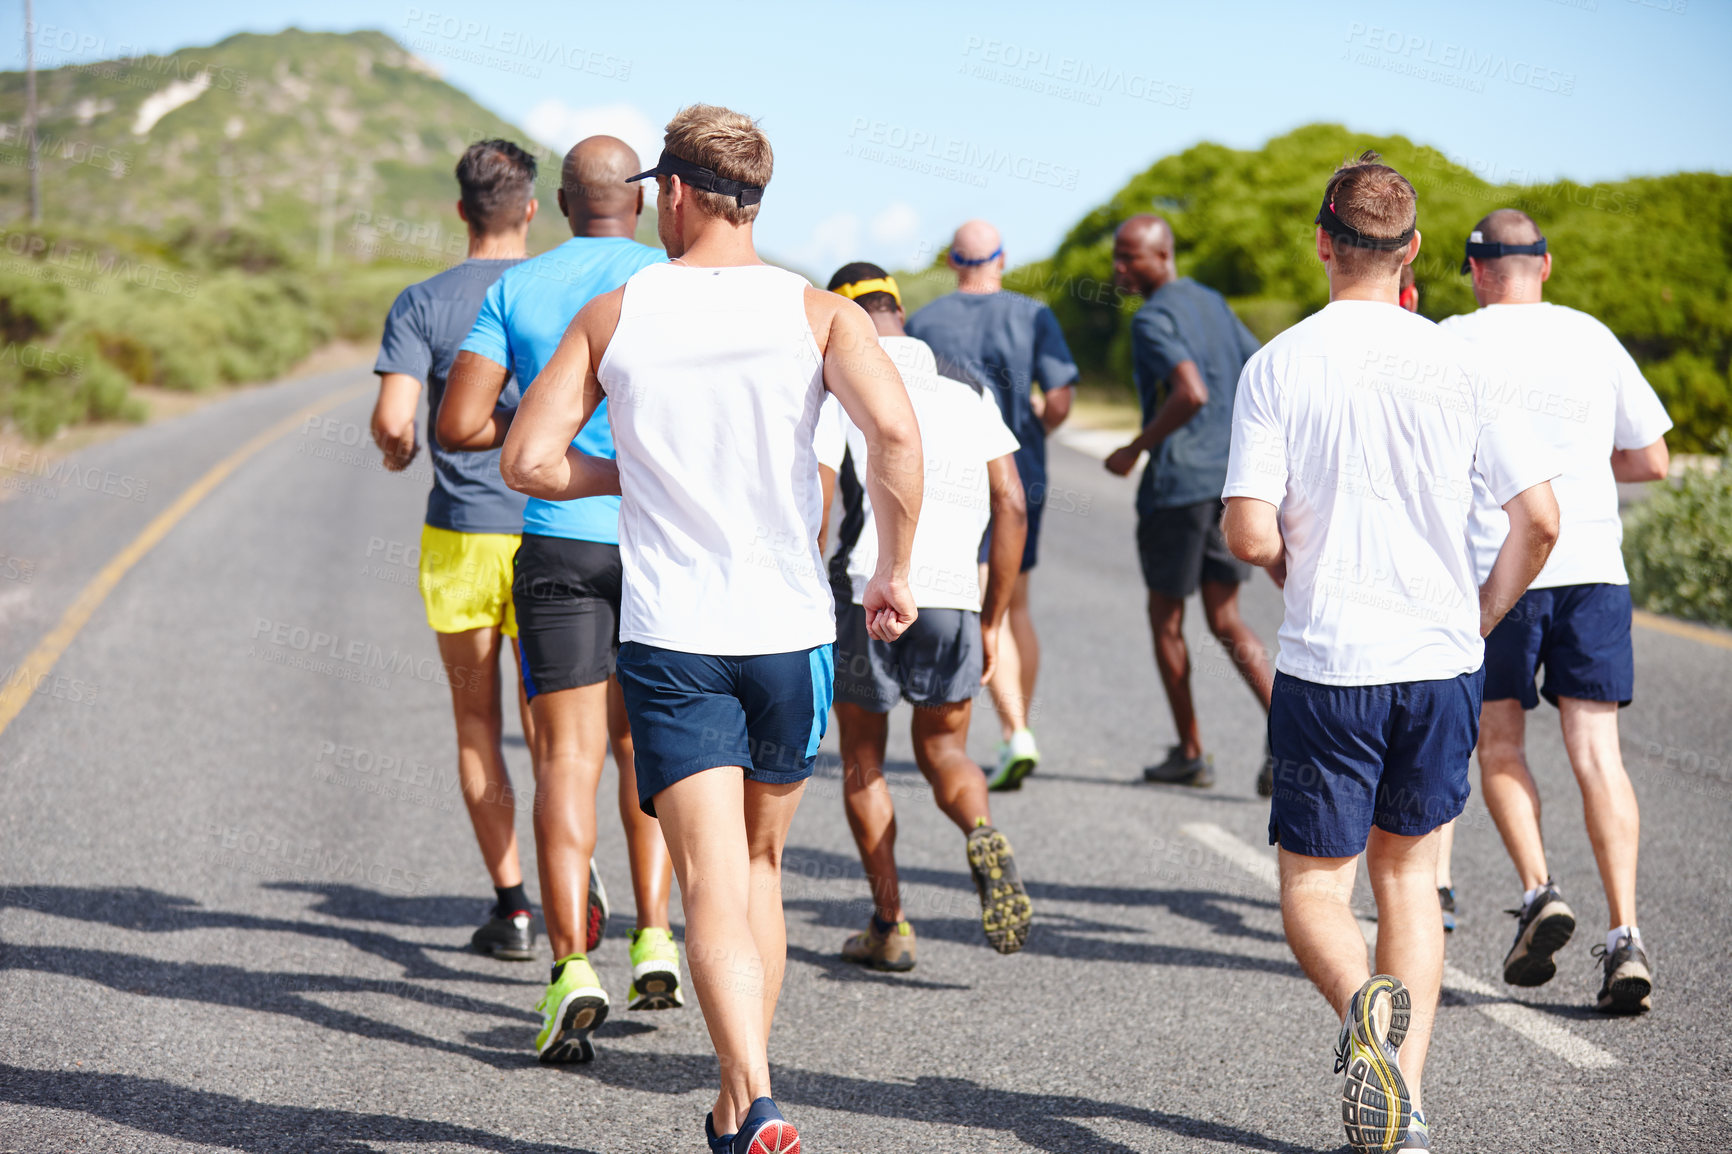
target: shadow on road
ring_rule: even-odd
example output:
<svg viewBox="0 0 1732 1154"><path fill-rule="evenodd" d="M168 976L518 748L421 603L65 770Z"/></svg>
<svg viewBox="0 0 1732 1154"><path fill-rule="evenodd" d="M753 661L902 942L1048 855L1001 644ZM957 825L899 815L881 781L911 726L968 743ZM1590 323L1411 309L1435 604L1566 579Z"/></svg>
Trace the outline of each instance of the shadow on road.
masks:
<svg viewBox="0 0 1732 1154"><path fill-rule="evenodd" d="M1055 1154L1132 1154L1134 1148L1100 1136L1076 1120L1110 1120L1224 1144L1231 1148L1287 1154L1320 1154L1315 1150L1234 1126L1152 1109L1094 1100L1074 1095L1027 1093L999 1090L959 1077L922 1077L908 1082L888 1082L778 1066L773 1068L774 1092L779 1105L802 1106L972 1130L1009 1132L1026 1145ZM612 1051L601 1062L568 1068L575 1074L612 1087L677 1095L714 1088L715 1059L707 1055L634 1054Z"/></svg>
<svg viewBox="0 0 1732 1154"><path fill-rule="evenodd" d="M504 1154L589 1154L574 1147L523 1141L456 1124L342 1110L269 1104L130 1075L36 1070L0 1064L0 1102L84 1113L141 1131L193 1143L264 1154L300 1154L313 1149L325 1154L375 1154L379 1142L461 1146Z"/></svg>

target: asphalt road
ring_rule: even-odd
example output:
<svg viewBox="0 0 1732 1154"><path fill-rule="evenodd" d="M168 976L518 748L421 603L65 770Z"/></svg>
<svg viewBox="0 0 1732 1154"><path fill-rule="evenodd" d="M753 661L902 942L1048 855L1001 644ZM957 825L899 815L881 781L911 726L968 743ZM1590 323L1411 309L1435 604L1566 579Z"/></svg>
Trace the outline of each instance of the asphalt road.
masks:
<svg viewBox="0 0 1732 1154"><path fill-rule="evenodd" d="M544 966L489 962L462 948L490 894L451 777L451 720L414 584L413 556L428 478L424 459L406 477L383 474L363 434L368 402L357 395L242 461L115 585L0 737L0 1151L697 1151L715 1074L698 1009L611 1017L592 1066L542 1068L531 1051ZM1001 959L982 942L959 837L929 803L902 733L891 746L910 913L921 939L920 967L908 976L859 972L834 956L869 910L842 814L835 757L822 762L793 829L786 893L791 962L772 1049L778 1097L813 1151L1332 1151L1342 1147L1332 1071L1333 1018L1290 959L1267 878L1266 807L1253 794L1261 715L1213 642L1194 644L1201 714L1221 783L1207 793L1145 787L1139 773L1172 739L1147 643L1132 537L1131 488L1081 451L1053 448L1055 486L1034 598L1046 654L1035 721L1048 760L1021 793L994 800L1037 904L1034 931L1022 955ZM1498 979L1516 881L1477 798L1461 821L1455 873L1463 914L1425 1089L1438 1149L1465 1151L1695 1151L1732 1149L1732 917L1732 650L1638 628L1638 701L1624 714L1626 755L1644 811L1642 925L1657 959L1656 1010L1641 1020L1604 1020L1591 1011L1604 907L1552 712L1536 713L1530 752L1545 796L1553 868L1584 923L1552 983L1512 1001ZM257 390L91 449L65 465L0 476L0 669L6 681L109 560L214 464L272 423L370 376L354 370ZM596 959L604 983L623 1002L630 896L618 823L603 819L599 861L622 908ZM1280 606L1261 576L1246 595L1249 620L1271 640ZM506 754L525 794L531 789L527 754L514 734ZM972 748L989 757L994 725L983 707Z"/></svg>

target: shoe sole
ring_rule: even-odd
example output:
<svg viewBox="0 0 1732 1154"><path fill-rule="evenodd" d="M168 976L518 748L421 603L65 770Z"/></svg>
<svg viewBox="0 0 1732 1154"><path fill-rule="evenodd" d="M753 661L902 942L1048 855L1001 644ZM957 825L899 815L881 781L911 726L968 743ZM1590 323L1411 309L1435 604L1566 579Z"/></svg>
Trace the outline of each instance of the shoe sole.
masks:
<svg viewBox="0 0 1732 1154"><path fill-rule="evenodd" d="M1038 758L1032 757L1012 759L1002 771L989 781L988 790L994 792L1005 792L1018 791L1027 777L1033 774L1038 766Z"/></svg>
<svg viewBox="0 0 1732 1154"><path fill-rule="evenodd" d="M1381 975L1373 979L1382 983L1363 999L1357 999L1359 1014L1350 1025L1354 1041L1370 1054L1361 1053L1351 1056L1342 1088L1342 1119L1349 1145L1355 1152L1390 1151L1404 1140L1411 1121L1411 1100L1398 1065L1388 1055L1399 1049L1411 1024L1411 994L1398 980ZM1389 1019L1381 1044L1377 1038L1375 1019L1380 999L1388 999Z"/></svg>
<svg viewBox="0 0 1732 1154"><path fill-rule="evenodd" d="M1598 1010L1612 1014L1639 1014L1651 1010L1652 979L1645 967L1631 964L1620 968L1602 992L1598 1000Z"/></svg>
<svg viewBox="0 0 1732 1154"><path fill-rule="evenodd" d="M994 830L989 836L969 839L967 854L982 905L982 926L989 944L1000 954L1011 954L1019 951L1026 942L1032 917L1032 905L1021 882L1011 848L1003 834Z"/></svg>
<svg viewBox="0 0 1732 1154"><path fill-rule="evenodd" d="M627 1010L636 1011L650 1011L680 1008L684 1005L677 970L652 970L634 978L632 986L632 996Z"/></svg>
<svg viewBox="0 0 1732 1154"><path fill-rule="evenodd" d="M585 1063L595 1060L595 1050L590 1036L606 1019L610 1007L604 993L593 990L578 990L566 995L559 1006L558 1017L561 1025L538 1054L539 1061L550 1064Z"/></svg>
<svg viewBox="0 0 1732 1154"><path fill-rule="evenodd" d="M1560 900L1548 905L1517 941L1505 959L1504 982L1519 987L1533 987L1545 984L1556 975L1556 963L1552 956L1572 938L1576 922L1572 911Z"/></svg>
<svg viewBox="0 0 1732 1154"><path fill-rule="evenodd" d="M746 1154L800 1154L801 1142L798 1132L792 1124L783 1120L769 1121L753 1135L746 1149Z"/></svg>
<svg viewBox="0 0 1732 1154"><path fill-rule="evenodd" d="M532 948L524 949L486 947L472 942L471 946L474 951L486 957L504 961L533 961L535 956Z"/></svg>
<svg viewBox="0 0 1732 1154"><path fill-rule="evenodd" d="M1211 770L1204 768L1180 778L1153 778L1145 774L1143 781L1147 784L1179 786L1189 788L1211 788L1215 783L1215 777Z"/></svg>

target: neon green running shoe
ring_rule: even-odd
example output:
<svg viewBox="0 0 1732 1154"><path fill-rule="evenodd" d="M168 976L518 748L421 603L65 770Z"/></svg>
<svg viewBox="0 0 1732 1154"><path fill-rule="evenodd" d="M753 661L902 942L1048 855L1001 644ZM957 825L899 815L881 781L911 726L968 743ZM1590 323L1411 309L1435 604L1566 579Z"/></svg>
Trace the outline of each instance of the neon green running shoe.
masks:
<svg viewBox="0 0 1732 1154"><path fill-rule="evenodd" d="M679 974L679 954L677 944L668 930L655 927L634 929L631 936L630 957L633 969L633 978L629 993L628 1010L663 1010L681 1007L684 1003Z"/></svg>
<svg viewBox="0 0 1732 1154"><path fill-rule="evenodd" d="M1344 1075L1342 1094L1342 1117L1349 1146L1357 1154L1390 1151L1409 1138L1414 1116L1410 1096L1398 1064L1398 1052L1410 1025L1411 995L1400 980L1388 975L1375 975L1353 995L1339 1035L1336 1053L1336 1072ZM1428 1131L1421 1120L1420 1138L1428 1141Z"/></svg>
<svg viewBox="0 0 1732 1154"><path fill-rule="evenodd" d="M595 1058L595 1051L589 1035L608 1017L609 1001L585 955L578 953L559 959L552 968L552 980L537 1006L543 1017L543 1026L536 1038L538 1057L544 1063L590 1062Z"/></svg>

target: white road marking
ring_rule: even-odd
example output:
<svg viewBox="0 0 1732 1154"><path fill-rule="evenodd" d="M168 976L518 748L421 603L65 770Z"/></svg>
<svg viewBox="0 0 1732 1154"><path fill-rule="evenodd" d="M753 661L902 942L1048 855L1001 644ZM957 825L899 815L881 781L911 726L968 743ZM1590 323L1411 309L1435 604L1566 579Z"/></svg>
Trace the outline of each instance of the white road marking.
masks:
<svg viewBox="0 0 1732 1154"><path fill-rule="evenodd" d="M1515 1032L1530 1042L1580 1069L1607 1069L1619 1064L1617 1057L1580 1038L1540 1012L1511 999L1505 992L1446 963L1443 978L1443 988L1472 997L1471 1007L1498 1024ZM1243 841L1214 823L1189 823L1180 830L1279 893L1279 870L1274 856ZM1369 943L1375 941L1376 924L1362 919L1360 923Z"/></svg>

